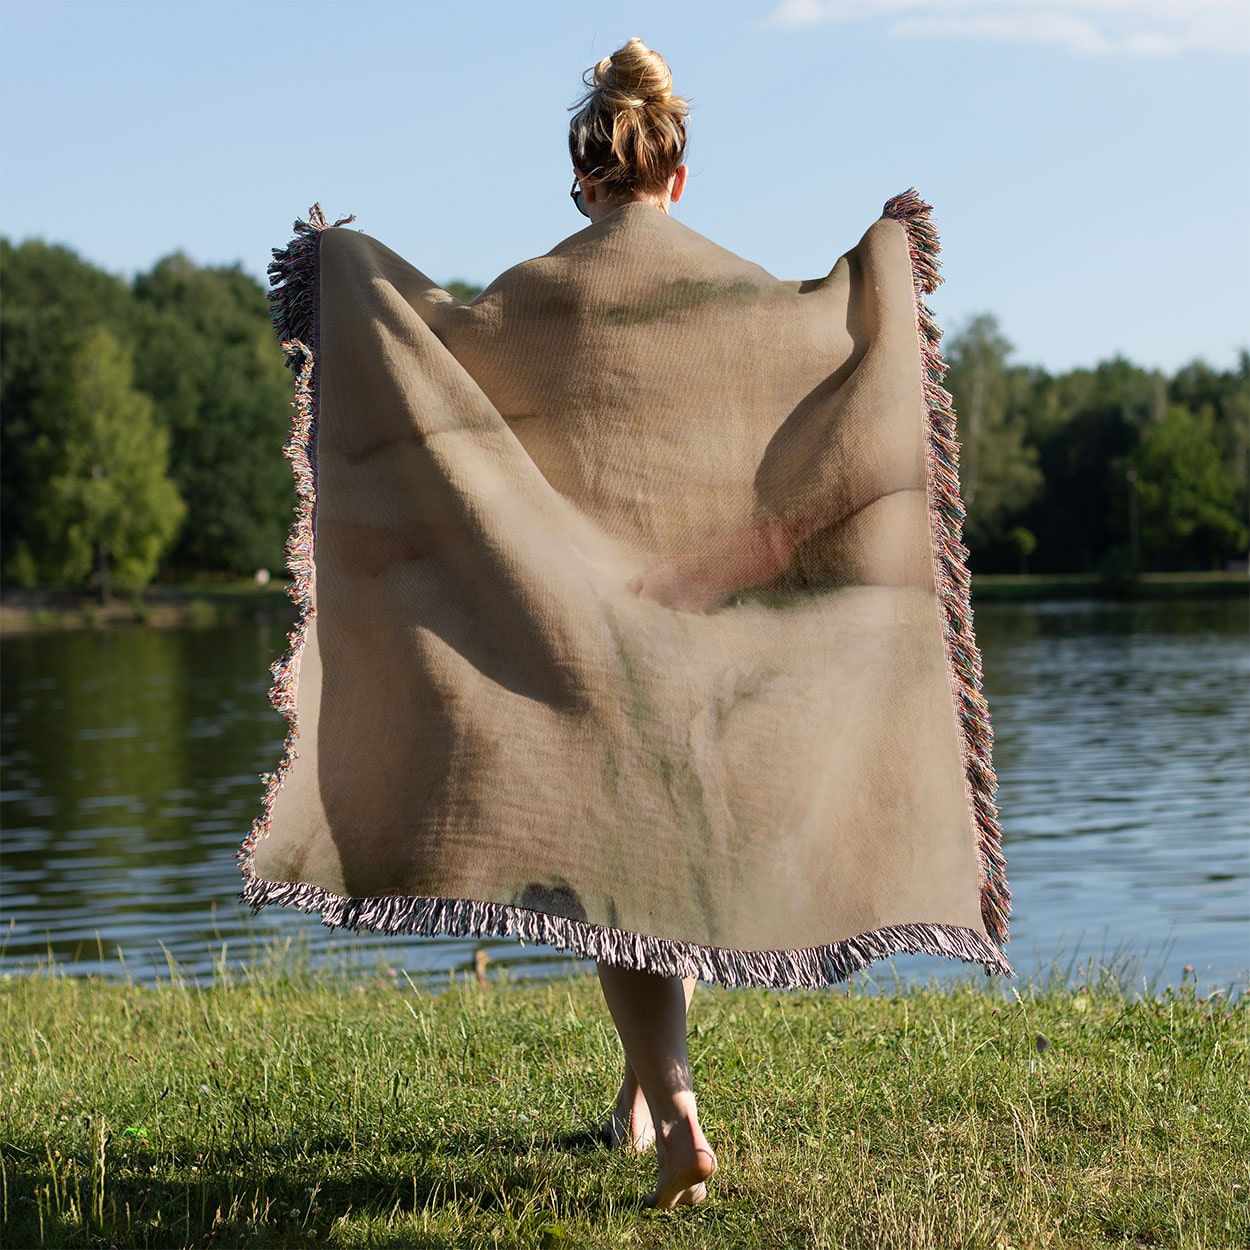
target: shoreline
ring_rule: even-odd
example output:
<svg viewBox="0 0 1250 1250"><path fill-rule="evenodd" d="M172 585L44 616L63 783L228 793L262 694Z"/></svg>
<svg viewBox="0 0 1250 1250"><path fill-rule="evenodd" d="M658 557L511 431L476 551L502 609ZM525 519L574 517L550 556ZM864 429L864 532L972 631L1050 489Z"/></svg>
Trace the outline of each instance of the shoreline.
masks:
<svg viewBox="0 0 1250 1250"><path fill-rule="evenodd" d="M1110 580L1098 574L990 574L974 575L972 581L972 603L1089 599L1111 601L1180 599L1243 598L1250 595L1250 575L1245 571L1209 571L1203 572L1146 573L1134 579Z"/></svg>
<svg viewBox="0 0 1250 1250"><path fill-rule="evenodd" d="M285 582L275 580L262 587L251 581L182 583L151 587L140 594L116 596L109 605L102 605L94 595L80 590L7 588L0 591L0 636L139 626L159 628L188 628L277 619L293 623L297 612L287 596ZM1178 599L1246 598L1250 593L1250 576L1245 572L1147 573L1134 580L1111 582L1097 574L1044 575L986 574L973 576L972 604L1088 599L1108 601Z"/></svg>
<svg viewBox="0 0 1250 1250"><path fill-rule="evenodd" d="M231 582L180 583L154 586L139 594L118 594L105 606L96 595L81 590L4 588L0 593L0 636L139 626L159 628L208 627L221 624L278 619L293 622L297 613L286 592L287 583L276 579L263 586L250 580Z"/></svg>

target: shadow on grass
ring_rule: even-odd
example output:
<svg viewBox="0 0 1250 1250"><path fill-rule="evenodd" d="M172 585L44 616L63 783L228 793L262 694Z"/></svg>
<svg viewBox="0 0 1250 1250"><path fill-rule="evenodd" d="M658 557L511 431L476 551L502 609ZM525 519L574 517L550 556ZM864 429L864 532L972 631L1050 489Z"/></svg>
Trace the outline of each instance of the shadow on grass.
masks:
<svg viewBox="0 0 1250 1250"><path fill-rule="evenodd" d="M424 1212L435 1220L451 1209L468 1219L492 1214L539 1244L542 1223L551 1213L534 1210L534 1195L549 1188L557 1176L569 1174L570 1156L601 1153L606 1167L614 1158L592 1130L525 1134L486 1128L465 1128L411 1139L361 1145L340 1134L309 1137L280 1146L259 1143L244 1149L210 1150L194 1168L163 1153L133 1151L128 1161L109 1160L105 1174L8 1150L2 1151L10 1212L5 1245L55 1246L236 1247L316 1245L333 1239L334 1226L343 1219L368 1227L369 1246L445 1247L463 1243L415 1228ZM578 1209L591 1220L607 1213L607 1205L593 1187L578 1194ZM187 1158L186 1151L175 1146L175 1158Z"/></svg>

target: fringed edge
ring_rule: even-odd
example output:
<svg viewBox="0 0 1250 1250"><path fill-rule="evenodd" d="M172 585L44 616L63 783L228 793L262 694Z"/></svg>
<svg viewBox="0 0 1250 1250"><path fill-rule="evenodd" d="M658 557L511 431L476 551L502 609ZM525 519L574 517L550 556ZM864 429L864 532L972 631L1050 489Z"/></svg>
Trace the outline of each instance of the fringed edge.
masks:
<svg viewBox="0 0 1250 1250"><path fill-rule="evenodd" d="M297 219L293 225L294 237L286 247L272 249L273 259L267 269L271 287L268 302L275 333L285 349L289 342L303 342L315 353L319 343L319 294L318 271L320 234L330 226L319 203L310 207L308 219ZM334 228L355 221L353 214L332 222ZM298 370L298 361L288 352L288 367Z"/></svg>
<svg viewBox="0 0 1250 1250"><path fill-rule="evenodd" d="M286 565L292 577L287 592L297 607L297 619L287 637L287 650L271 667L270 703L288 722L282 755L274 772L261 775L264 791L260 811L237 855L248 888L256 882L252 862L256 842L267 833L276 797L297 757L296 692L300 657L314 613L314 531L316 500L315 445L317 420L316 359L319 346L319 294L318 273L320 233L329 225L318 203L309 210L309 219L294 222L294 238L285 249L273 249L273 260L267 269L272 284L268 299L274 327L296 379L291 429L283 454L291 462L297 499L292 528L285 546ZM352 215L333 222L336 227L356 219Z"/></svg>
<svg viewBox="0 0 1250 1250"><path fill-rule="evenodd" d="M935 576L942 609L948 669L954 694L968 791L976 828L981 887L981 915L987 931L1000 946L1007 941L1010 902L995 794L998 783L992 765L992 728L987 704L982 692L982 660L974 636L967 549L960 540L966 512L960 494L957 425L951 395L941 385L946 369L940 350L941 332L923 298L943 282L939 270L940 239L931 219L932 208L912 188L886 202L882 215L899 222L906 230L912 270L928 426L928 479Z"/></svg>
<svg viewBox="0 0 1250 1250"><path fill-rule="evenodd" d="M846 979L876 960L898 954L928 954L982 964L987 974L1013 975L1011 966L995 945L981 934L960 926L921 924L891 925L837 943L797 950L741 951L653 937L508 905L440 898L409 897L346 898L306 883L270 883L252 875L246 882L242 899L255 910L275 903L318 914L328 927L425 936L498 937L545 945L574 955L668 976L689 976L730 987L821 988Z"/></svg>

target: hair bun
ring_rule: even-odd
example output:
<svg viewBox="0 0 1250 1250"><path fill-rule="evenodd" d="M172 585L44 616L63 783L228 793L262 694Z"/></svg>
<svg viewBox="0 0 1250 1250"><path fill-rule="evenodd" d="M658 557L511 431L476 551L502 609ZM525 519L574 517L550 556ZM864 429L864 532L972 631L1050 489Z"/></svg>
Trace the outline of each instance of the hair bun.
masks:
<svg viewBox="0 0 1250 1250"><path fill-rule="evenodd" d="M614 194L661 192L682 161L686 143L686 120L689 110L686 100L673 94L671 71L663 57L635 37L620 49L600 61L582 76L587 92L574 107L575 114L570 123L569 150L575 167L592 175Z"/></svg>
<svg viewBox="0 0 1250 1250"><path fill-rule="evenodd" d="M649 48L635 36L622 48L597 63L593 69L593 78L586 84L610 97L605 103L616 109L643 107L648 104L666 105L672 98L672 75L663 57Z"/></svg>

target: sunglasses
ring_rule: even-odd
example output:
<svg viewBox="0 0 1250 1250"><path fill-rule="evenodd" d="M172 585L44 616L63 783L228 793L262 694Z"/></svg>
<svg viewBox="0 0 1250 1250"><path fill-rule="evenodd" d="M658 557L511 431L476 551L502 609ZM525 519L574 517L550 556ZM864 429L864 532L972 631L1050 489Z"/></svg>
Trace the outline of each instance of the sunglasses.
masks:
<svg viewBox="0 0 1250 1250"><path fill-rule="evenodd" d="M570 196L577 210L585 217L590 217L585 205L579 179L575 178L570 192Z"/></svg>

